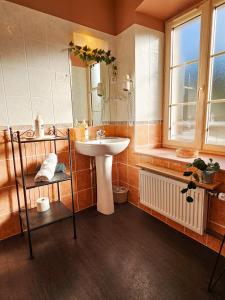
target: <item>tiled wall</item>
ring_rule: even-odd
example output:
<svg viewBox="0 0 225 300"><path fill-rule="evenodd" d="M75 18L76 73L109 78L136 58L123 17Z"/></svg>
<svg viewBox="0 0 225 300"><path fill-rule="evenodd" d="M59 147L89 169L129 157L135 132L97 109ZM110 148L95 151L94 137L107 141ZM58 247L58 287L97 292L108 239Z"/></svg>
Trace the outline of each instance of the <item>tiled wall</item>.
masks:
<svg viewBox="0 0 225 300"><path fill-rule="evenodd" d="M42 115L45 124L72 124L72 118L71 91L70 80L70 60L67 48L73 36L73 32L83 32L98 38L105 40L109 48L113 51L114 43L114 36L107 34L49 15L6 1L0 0L0 30L1 34L0 45L0 127L19 125L32 125L35 118L38 113Z"/></svg>
<svg viewBox="0 0 225 300"><path fill-rule="evenodd" d="M0 240L12 235L17 234L19 230L18 209L13 164L10 139L9 138L8 131L0 131L0 168L1 172L0 181ZM77 153L75 152L74 142L72 142L73 174L74 183L75 207L76 211L84 209L95 204L96 202L96 179L94 159ZM46 156L50 151L54 151L52 142L41 142L39 143L31 143L24 145L23 149L25 166L26 171L33 174ZM28 191L29 207L35 207L35 200L39 197L44 196L48 196L51 201L57 200L57 186L56 185L47 186L34 189ZM68 149L67 142L63 141L58 141L57 145L58 161L65 163L69 172ZM61 200L69 207L71 207L71 197L70 182L64 182L60 184ZM113 182L118 184L118 176L117 161L115 157L113 164ZM107 134L111 136L115 134L114 126L106 125L104 128ZM16 148L16 162L19 172L20 170L18 147ZM100 127L94 127L89 129L92 137L96 137L96 130ZM20 190L20 195L23 204L23 195L21 187ZM60 130L65 131L65 129Z"/></svg>
<svg viewBox="0 0 225 300"><path fill-rule="evenodd" d="M170 220L156 212L140 204L139 199L139 170L136 164L142 162L149 162L156 165L183 172L186 163L175 162L166 158L163 159L134 153L134 146L135 127L124 124L102 126L106 131L106 136L114 136L129 137L131 141L129 146L125 151L114 157L112 174L113 178L113 184L120 184L129 187L129 202L140 208L169 225L214 250L218 252L219 246L219 240L208 234L201 236L178 224ZM18 220L16 196L13 167L10 144L7 137L1 131L0 140L0 168L2 171L0 185L0 224L1 228L0 235L0 239L2 239L19 232L19 224ZM75 203L76 211L84 209L96 203L96 178L94 160L93 158L77 154L73 143L73 171L74 181ZM225 211L224 202L212 197L210 202L207 227L221 234L225 234ZM36 166L41 162L50 150L50 146L47 142L43 144L39 143L35 145L31 144L25 150L25 161L29 171L35 171ZM29 196L31 205L34 206L36 198L42 195L48 195L52 200L57 198L56 187L50 187L46 188L40 188L31 192ZM70 206L70 188L68 183L62 183L61 190L62 200L66 205ZM58 150L59 152L59 160L68 164L67 156L68 152L67 146L64 142L60 142ZM221 192L225 190L225 172L221 170L216 179L223 182L220 188ZM92 138L96 136L96 130L101 127L90 127L89 132Z"/></svg>
<svg viewBox="0 0 225 300"><path fill-rule="evenodd" d="M186 164L181 162L175 162L166 158L158 158L134 153L134 137L136 134L136 129L127 125L118 125L115 130L117 136L127 136L131 138L131 142L128 148L123 152L117 156L117 160L119 176L119 184L127 186L129 189L129 202L169 225L201 243L214 250L219 251L220 241L211 235L205 234L202 236L186 228L158 213L146 207L139 202L139 170L136 165L137 163L144 162L148 162L155 165L183 172ZM221 234L225 234L225 206L223 201L210 197L207 228L212 230ZM223 182L219 191L225 191L225 171L221 171L217 176L216 180ZM141 127L137 129L138 134L138 138L142 143L142 135L144 142L146 138L148 129ZM156 137L156 142L155 146L157 149L158 138ZM225 255L225 248L222 253ZM151 147L154 148L154 143ZM158 127L156 131L160 130Z"/></svg>

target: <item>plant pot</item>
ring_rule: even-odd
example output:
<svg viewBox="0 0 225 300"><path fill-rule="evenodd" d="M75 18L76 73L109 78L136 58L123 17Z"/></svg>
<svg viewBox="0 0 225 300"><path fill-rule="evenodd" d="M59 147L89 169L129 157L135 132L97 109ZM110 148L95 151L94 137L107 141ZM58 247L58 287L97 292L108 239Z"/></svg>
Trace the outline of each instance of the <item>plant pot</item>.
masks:
<svg viewBox="0 0 225 300"><path fill-rule="evenodd" d="M214 179L215 173L214 171L203 171L202 174L202 182L208 184L213 183Z"/></svg>

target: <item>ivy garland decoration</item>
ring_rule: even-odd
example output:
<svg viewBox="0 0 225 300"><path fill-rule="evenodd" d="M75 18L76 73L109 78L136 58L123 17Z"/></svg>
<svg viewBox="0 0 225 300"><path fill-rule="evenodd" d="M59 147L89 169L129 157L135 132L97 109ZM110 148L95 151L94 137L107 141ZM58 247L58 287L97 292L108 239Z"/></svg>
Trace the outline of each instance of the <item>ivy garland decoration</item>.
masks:
<svg viewBox="0 0 225 300"><path fill-rule="evenodd" d="M105 62L107 66L108 65L114 62L117 59L113 56L111 56L111 52L110 50L106 51L105 50L96 48L94 49L89 48L87 45L83 46L83 47L76 45L71 41L69 44L70 48L69 49L73 55L79 56L80 59L85 62L89 62L94 61L98 63L101 62Z"/></svg>

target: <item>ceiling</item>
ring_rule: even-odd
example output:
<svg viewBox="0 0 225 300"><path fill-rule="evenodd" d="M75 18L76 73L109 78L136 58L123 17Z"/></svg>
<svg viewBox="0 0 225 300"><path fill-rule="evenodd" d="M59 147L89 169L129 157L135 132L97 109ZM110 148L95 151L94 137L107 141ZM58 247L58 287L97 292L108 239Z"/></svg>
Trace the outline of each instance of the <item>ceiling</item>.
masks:
<svg viewBox="0 0 225 300"><path fill-rule="evenodd" d="M137 7L136 11L142 13L158 18L162 20L166 20L174 16L180 12L197 3L201 1L199 0L143 0L141 4Z"/></svg>

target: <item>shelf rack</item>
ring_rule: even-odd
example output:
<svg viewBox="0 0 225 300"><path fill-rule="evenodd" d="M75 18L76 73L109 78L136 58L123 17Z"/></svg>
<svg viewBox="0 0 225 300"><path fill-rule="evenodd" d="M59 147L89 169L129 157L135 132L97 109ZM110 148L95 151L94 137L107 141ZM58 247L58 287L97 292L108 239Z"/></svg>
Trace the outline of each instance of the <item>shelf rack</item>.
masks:
<svg viewBox="0 0 225 300"><path fill-rule="evenodd" d="M24 233L24 229L27 228L28 238L28 242L30 257L32 260L33 256L33 249L32 245L31 232L38 229L65 219L72 218L73 222L73 236L76 240L75 206L74 201L73 185L72 166L71 144L70 137L70 130L67 128L67 136L53 126L53 129L49 131L48 136L46 136L42 139L33 137L34 135L33 131L29 130L21 133L20 131L13 132L12 128L10 128L11 145L12 149L14 171L15 175L16 189L18 205L21 234L22 236ZM34 179L36 174L26 174L24 166L24 158L22 150L22 144L42 142L54 142L54 151L57 155L57 141L63 141L63 140L68 142L69 156L69 174L62 172L56 173L50 181L46 182L35 182ZM27 190L47 185L57 184L57 188L58 200L50 203L50 210L40 213L37 212L36 208L29 208L27 201ZM61 201L60 192L60 187L59 183L65 181L70 181L71 193L72 211L67 208ZM16 164L15 147L16 142L18 145L21 174L19 177ZM23 210L21 206L21 201L19 193L19 187L23 188L24 206Z"/></svg>

